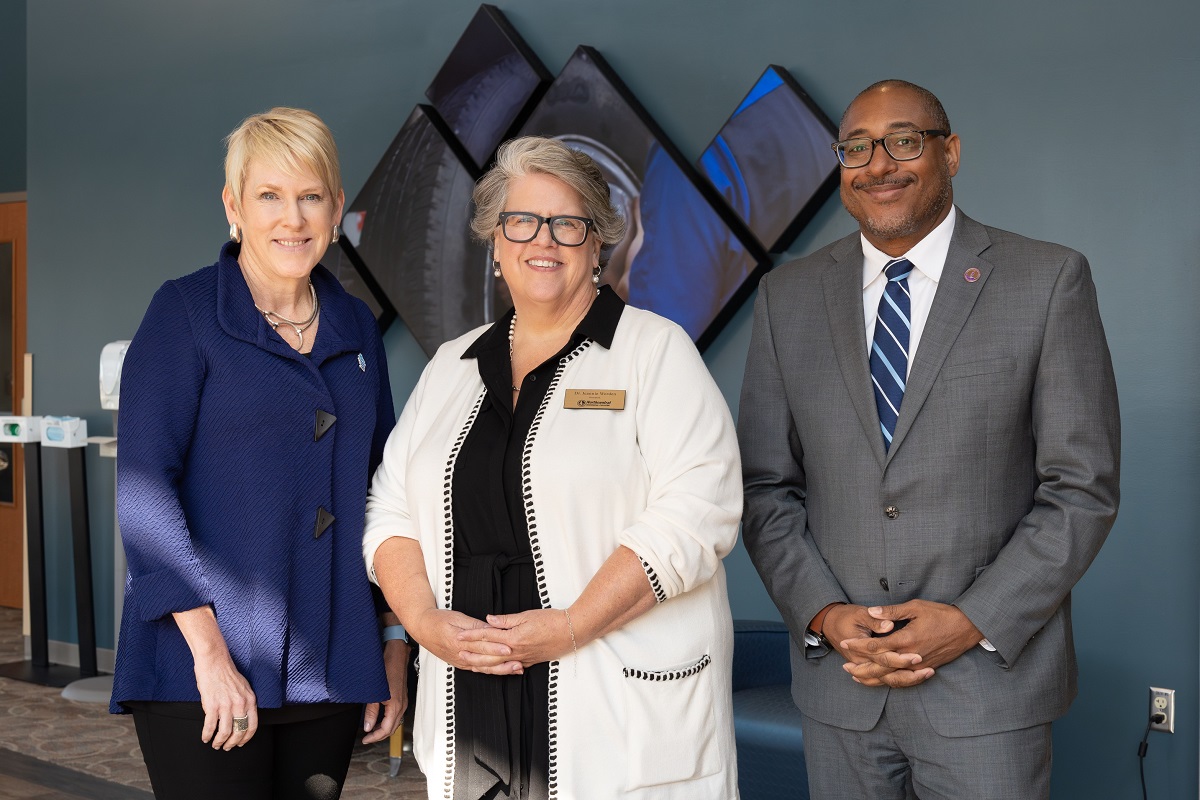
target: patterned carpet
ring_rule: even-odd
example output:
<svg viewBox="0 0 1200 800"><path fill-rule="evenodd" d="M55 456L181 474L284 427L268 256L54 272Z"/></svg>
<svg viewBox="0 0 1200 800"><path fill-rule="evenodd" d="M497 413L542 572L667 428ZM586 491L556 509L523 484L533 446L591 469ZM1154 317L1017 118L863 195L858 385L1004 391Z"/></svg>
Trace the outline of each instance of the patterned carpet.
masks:
<svg viewBox="0 0 1200 800"><path fill-rule="evenodd" d="M0 748L148 792L150 786L130 716L107 714L107 706L64 700L60 690L0 677ZM386 742L356 747L343 797L352 800L418 800L425 797L425 779L410 754L406 754L400 773L395 779L388 776L388 747ZM23 659L20 610L0 608L0 664Z"/></svg>

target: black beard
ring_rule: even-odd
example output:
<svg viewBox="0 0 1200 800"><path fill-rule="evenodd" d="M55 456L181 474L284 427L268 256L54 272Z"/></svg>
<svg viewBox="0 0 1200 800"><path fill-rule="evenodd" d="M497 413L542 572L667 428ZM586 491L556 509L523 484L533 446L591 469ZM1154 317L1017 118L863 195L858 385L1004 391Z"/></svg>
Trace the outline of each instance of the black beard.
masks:
<svg viewBox="0 0 1200 800"><path fill-rule="evenodd" d="M899 218L875 219L861 212L856 214L845 201L843 196L843 204L860 225L864 232L875 238L883 240L893 240L911 236L919 232L928 220L935 219L946 206L951 197L951 181L947 170L943 168L937 176L940 186L938 193L927 203L921 205ZM895 182L886 181L864 182L859 189L877 185L884 185Z"/></svg>

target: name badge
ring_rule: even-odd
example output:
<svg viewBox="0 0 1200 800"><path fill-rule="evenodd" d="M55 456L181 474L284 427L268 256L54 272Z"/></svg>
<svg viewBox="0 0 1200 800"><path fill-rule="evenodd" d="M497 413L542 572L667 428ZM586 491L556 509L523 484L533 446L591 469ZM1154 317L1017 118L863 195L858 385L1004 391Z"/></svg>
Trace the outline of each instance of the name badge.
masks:
<svg viewBox="0 0 1200 800"><path fill-rule="evenodd" d="M625 406L625 390L571 389L567 389L563 408L572 409L590 409L623 410Z"/></svg>

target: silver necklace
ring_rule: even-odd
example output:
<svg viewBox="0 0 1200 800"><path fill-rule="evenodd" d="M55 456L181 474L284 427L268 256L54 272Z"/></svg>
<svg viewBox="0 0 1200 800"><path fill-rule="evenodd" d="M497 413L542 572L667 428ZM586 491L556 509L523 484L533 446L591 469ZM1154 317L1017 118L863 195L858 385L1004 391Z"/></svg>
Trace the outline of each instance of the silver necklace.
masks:
<svg viewBox="0 0 1200 800"><path fill-rule="evenodd" d="M508 334L508 339L510 362L510 368L512 368L514 348L514 342L516 322L516 313L514 309L514 313L510 323ZM511 388L513 392L519 392L518 386L512 384Z"/></svg>
<svg viewBox="0 0 1200 800"><path fill-rule="evenodd" d="M302 352L304 343L303 332L315 322L319 314L320 308L313 284L310 279L308 285L312 302L312 312L306 321L294 321L283 317L278 313L260 308L255 303L255 307L260 313L276 333L280 324L287 324L293 329L299 340L297 350Z"/></svg>

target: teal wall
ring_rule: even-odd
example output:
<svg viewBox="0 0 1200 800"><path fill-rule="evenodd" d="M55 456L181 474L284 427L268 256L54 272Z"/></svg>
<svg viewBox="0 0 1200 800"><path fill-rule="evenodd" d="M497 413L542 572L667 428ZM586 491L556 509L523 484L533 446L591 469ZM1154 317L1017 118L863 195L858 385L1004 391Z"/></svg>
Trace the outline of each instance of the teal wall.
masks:
<svg viewBox="0 0 1200 800"><path fill-rule="evenodd" d="M25 191L26 184L26 0L0 0L0 194Z"/></svg>
<svg viewBox="0 0 1200 800"><path fill-rule="evenodd" d="M588 4L543 0L508 0L501 8L554 73L581 42L599 49L689 158L695 158L769 62L785 66L835 119L855 91L881 77L906 77L939 93L964 144L955 197L966 212L987 223L1071 245L1090 256L1115 362L1124 418L1124 503L1113 535L1074 595L1082 696L1055 729L1055 798L1134 796L1138 790L1136 745L1145 724L1149 684L1177 688L1178 734L1154 736L1146 767L1151 797L1196 797L1200 533L1193 510L1200 469L1194 398L1200 392L1199 237L1197 200L1200 62L1195 56L1200 7L1192 0L965 3L913 0L905 20L891 19L879 3L850 21L814 0L766 0L732 5L724 0L613 0ZM311 107L328 121L339 139L349 196L357 191L474 13L475 4L379 0L210 0L204 3L163 3L152 0L53 0L28 7L29 346L35 355L35 411L86 415L94 434L111 431L111 417L97 408L97 358L103 342L130 337L160 281L212 262L227 229L221 209L221 138L245 115L279 103ZM111 646L112 463L89 461L102 646ZM735 411L749 332L746 306L705 356ZM729 557L731 596L736 617L776 617L742 550ZM402 403L425 360L399 324L387 336L396 398ZM797 256L855 228L833 198L791 251ZM73 621L65 569L52 577L52 635L70 641ZM49 515L52 553L65 565L64 514Z"/></svg>

